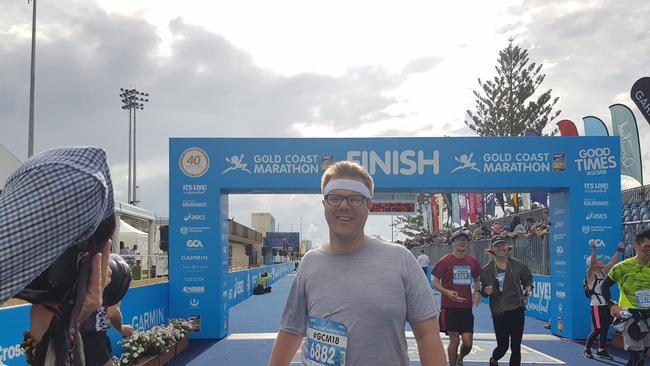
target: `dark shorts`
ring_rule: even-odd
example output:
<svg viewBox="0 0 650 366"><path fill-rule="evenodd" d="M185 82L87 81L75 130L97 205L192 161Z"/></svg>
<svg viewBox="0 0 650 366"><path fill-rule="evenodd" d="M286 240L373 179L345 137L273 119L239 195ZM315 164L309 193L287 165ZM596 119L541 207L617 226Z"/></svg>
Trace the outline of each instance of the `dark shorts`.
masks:
<svg viewBox="0 0 650 366"><path fill-rule="evenodd" d="M82 334L86 366L100 366L112 359L112 350L110 340L105 331L97 333Z"/></svg>
<svg viewBox="0 0 650 366"><path fill-rule="evenodd" d="M442 308L439 318L440 330L441 331L448 335L449 332L460 333L473 333L474 317L471 308Z"/></svg>

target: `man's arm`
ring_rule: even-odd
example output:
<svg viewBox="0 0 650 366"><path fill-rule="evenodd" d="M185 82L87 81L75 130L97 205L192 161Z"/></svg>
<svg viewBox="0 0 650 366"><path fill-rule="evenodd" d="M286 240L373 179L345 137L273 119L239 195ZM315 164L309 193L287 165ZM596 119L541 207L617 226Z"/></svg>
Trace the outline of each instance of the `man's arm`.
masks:
<svg viewBox="0 0 650 366"><path fill-rule="evenodd" d="M123 319L122 315L118 302L118 304L112 306L107 308L107 313L112 326L121 334L125 337L131 336L133 332L133 328L129 325L123 325Z"/></svg>
<svg viewBox="0 0 650 366"><path fill-rule="evenodd" d="M437 317L434 317L411 326L416 340L421 366L445 366L447 363L444 348L440 336Z"/></svg>
<svg viewBox="0 0 650 366"><path fill-rule="evenodd" d="M280 330L276 339L274 345L268 366L288 366L302 342L302 337L291 333Z"/></svg>
<svg viewBox="0 0 650 366"><path fill-rule="evenodd" d="M473 300L473 305L478 307L481 303L481 283L479 280L479 276L478 276L474 278L473 279L474 283Z"/></svg>
<svg viewBox="0 0 650 366"><path fill-rule="evenodd" d="M617 262L619 257L624 253L625 249L625 243L619 243L619 244L616 251L609 262L605 267L603 270L606 274Z"/></svg>

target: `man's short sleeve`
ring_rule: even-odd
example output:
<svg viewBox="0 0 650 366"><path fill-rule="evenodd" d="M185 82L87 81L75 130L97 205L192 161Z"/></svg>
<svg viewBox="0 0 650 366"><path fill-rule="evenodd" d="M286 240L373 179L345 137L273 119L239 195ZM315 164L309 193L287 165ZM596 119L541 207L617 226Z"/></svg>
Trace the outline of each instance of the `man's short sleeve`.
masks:
<svg viewBox="0 0 650 366"><path fill-rule="evenodd" d="M433 292L428 281L421 268L413 256L409 253L404 256L403 265L403 275L406 293L407 309L406 319L412 325L417 324L425 320L438 316L439 309L434 297Z"/></svg>
<svg viewBox="0 0 650 366"><path fill-rule="evenodd" d="M299 271L294 280L284 309L280 323L280 330L297 335L302 337L306 337L307 317L307 308L304 281L300 271Z"/></svg>
<svg viewBox="0 0 650 366"><path fill-rule="evenodd" d="M440 259L437 262L434 267L432 272L435 277L439 279L442 279L443 274L445 273L447 269L447 265L446 256L445 256Z"/></svg>
<svg viewBox="0 0 650 366"><path fill-rule="evenodd" d="M622 271L621 269L624 262L620 262L618 263L612 267L607 276L615 282L619 282L618 281L621 277Z"/></svg>
<svg viewBox="0 0 650 366"><path fill-rule="evenodd" d="M479 277L481 270L481 268L478 262L475 258L472 258L472 277L475 278Z"/></svg>

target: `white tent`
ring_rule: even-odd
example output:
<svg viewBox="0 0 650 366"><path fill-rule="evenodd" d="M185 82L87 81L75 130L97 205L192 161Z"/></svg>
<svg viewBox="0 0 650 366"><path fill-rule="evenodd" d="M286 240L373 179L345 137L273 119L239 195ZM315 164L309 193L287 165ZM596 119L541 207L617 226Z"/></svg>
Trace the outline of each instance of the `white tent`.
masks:
<svg viewBox="0 0 650 366"><path fill-rule="evenodd" d="M147 244L148 242L148 234L135 228L124 221L120 220L119 232L118 239L118 243L122 240L127 248L132 249L134 245L138 244L138 252L143 255L147 254L148 248Z"/></svg>
<svg viewBox="0 0 650 366"><path fill-rule="evenodd" d="M22 162L19 158L4 146L5 145L0 144L0 189L2 189L6 180Z"/></svg>

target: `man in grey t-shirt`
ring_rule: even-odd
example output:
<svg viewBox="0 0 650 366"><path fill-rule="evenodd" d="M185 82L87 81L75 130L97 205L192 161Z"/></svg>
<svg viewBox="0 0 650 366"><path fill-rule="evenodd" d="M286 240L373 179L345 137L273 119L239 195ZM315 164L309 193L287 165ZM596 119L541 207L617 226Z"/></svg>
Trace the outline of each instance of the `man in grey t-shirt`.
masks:
<svg viewBox="0 0 650 366"><path fill-rule="evenodd" d="M323 175L321 185L324 196L323 203L325 215L329 227L330 241L321 248L308 252L303 258L289 295L280 324L280 328L269 363L270 366L287 366L305 337L302 355L302 365L404 365L409 365L404 323L409 322L417 343L421 365L444 366L446 362L444 349L440 338L437 319L439 311L426 277L412 254L403 247L367 237L364 232L374 187L372 179L366 170L358 164L345 161L330 166Z"/></svg>

